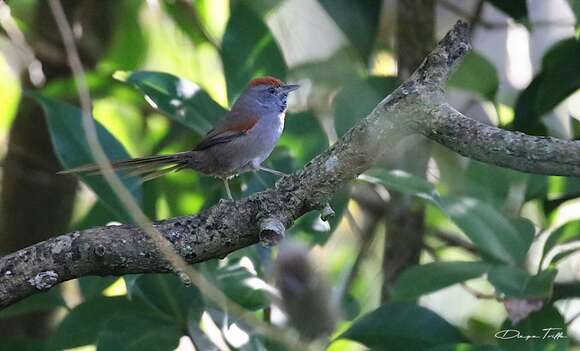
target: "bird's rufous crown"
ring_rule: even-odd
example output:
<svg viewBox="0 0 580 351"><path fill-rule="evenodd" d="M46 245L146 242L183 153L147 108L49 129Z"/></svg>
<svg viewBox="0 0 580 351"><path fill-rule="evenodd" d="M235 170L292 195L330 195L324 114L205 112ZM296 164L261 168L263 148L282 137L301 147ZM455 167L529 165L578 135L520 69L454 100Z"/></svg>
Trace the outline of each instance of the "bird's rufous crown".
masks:
<svg viewBox="0 0 580 351"><path fill-rule="evenodd" d="M250 81L249 86L253 87L261 85L273 86L278 87L283 85L284 83L280 80L276 78L269 76L265 76L263 77L259 77Z"/></svg>

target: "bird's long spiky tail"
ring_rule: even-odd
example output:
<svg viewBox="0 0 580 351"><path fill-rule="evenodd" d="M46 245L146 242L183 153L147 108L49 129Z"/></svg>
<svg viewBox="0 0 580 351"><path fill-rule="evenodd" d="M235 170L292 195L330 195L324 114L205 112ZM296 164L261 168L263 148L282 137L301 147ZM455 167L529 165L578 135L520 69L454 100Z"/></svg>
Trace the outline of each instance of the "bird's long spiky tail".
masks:
<svg viewBox="0 0 580 351"><path fill-rule="evenodd" d="M157 178L161 176L187 168L194 155L194 151L188 151L173 154L149 156L127 160L112 162L112 166L116 170L124 172L125 176L142 176L143 182ZM90 175L102 173L99 166L95 164L89 164L59 172L59 174L80 173L84 173Z"/></svg>

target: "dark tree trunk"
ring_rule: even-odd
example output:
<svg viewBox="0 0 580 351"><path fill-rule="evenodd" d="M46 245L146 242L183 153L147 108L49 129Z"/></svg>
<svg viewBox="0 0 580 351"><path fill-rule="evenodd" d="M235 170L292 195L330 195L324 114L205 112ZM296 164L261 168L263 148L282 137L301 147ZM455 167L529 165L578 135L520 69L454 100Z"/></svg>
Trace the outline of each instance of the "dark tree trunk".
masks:
<svg viewBox="0 0 580 351"><path fill-rule="evenodd" d="M391 295L391 287L401 272L408 267L418 263L423 244L425 230L424 221L425 208L422 202L408 195L391 192L391 199L387 205L385 218L386 224L386 233L383 262L383 285L381 298L383 302L389 302ZM435 13L435 4L433 0L399 0L397 6L396 47L398 75L401 80L407 79L434 47ZM388 167L402 169L420 176L425 176L429 157L429 142L423 137L414 137L407 141L399 151L396 162L392 162Z"/></svg>

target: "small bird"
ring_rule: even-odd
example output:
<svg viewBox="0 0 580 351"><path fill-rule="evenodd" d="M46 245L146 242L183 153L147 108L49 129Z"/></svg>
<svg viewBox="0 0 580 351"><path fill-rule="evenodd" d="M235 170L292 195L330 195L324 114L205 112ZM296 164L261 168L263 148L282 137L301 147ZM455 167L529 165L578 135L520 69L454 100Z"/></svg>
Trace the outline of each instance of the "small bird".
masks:
<svg viewBox="0 0 580 351"><path fill-rule="evenodd" d="M231 109L205 136L192 150L173 154L151 156L131 159L111 163L114 169L124 171L127 176L143 176L144 182L167 174L185 169L192 169L206 175L222 179L229 199L233 199L227 180L244 172L261 170L283 177L284 173L261 166L262 162L268 158L283 132L288 93L298 89L299 85L286 84L273 77L267 76L253 79L234 103ZM58 173L80 173L96 174L101 173L97 165L91 164L63 171Z"/></svg>

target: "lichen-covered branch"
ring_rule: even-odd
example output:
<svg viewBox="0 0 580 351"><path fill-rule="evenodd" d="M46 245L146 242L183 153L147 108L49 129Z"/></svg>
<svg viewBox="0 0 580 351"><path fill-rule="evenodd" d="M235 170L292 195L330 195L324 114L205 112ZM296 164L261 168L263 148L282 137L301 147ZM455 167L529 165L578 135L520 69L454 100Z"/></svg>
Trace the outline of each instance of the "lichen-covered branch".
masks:
<svg viewBox="0 0 580 351"><path fill-rule="evenodd" d="M213 207L195 215L172 218L154 224L174 247L177 253L190 263L225 257L228 253L259 241L260 235L279 234L299 217L312 210L321 210L338 189L372 166L377 157L390 149L406 136L421 133L465 155L491 163L525 171L565 175L580 175L579 167L580 144L521 135L482 125L461 115L446 105L443 96L443 88L447 79L469 49L467 24L459 22L446 36L407 82L380 103L368 116L357 123L333 146L315 158L294 174L278 181L275 187L237 201L221 201ZM171 268L149 237L138 227L124 225L99 227L71 233L42 242L0 258L0 308L5 307L29 295L46 290L63 281L87 275L120 275L132 273L169 272Z"/></svg>

